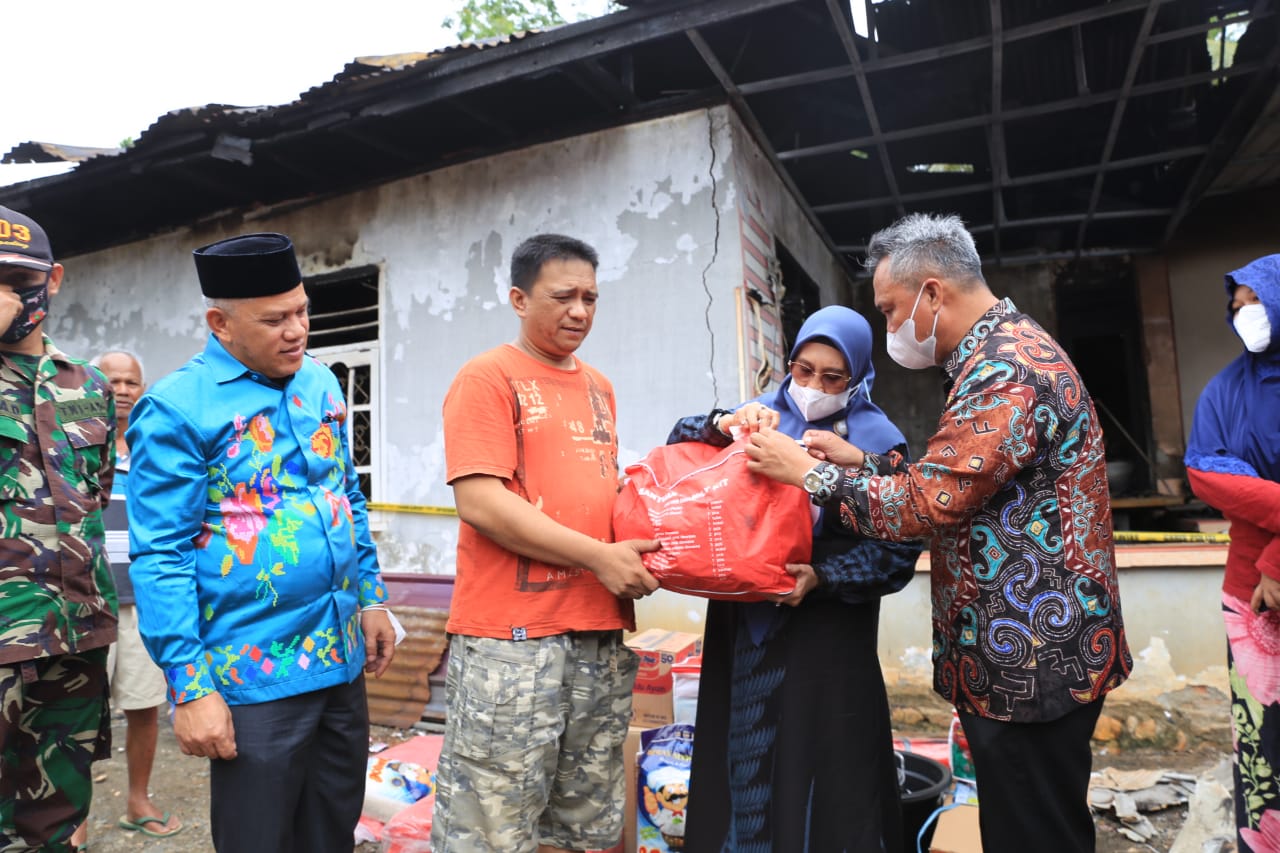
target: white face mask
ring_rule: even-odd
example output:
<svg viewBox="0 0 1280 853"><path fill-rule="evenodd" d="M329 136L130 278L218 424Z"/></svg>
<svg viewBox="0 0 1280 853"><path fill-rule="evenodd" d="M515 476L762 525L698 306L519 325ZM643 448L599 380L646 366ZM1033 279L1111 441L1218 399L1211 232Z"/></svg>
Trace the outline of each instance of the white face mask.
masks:
<svg viewBox="0 0 1280 853"><path fill-rule="evenodd" d="M888 332L886 338L886 349L891 358L900 365L909 369L922 369L936 365L936 339L935 335L938 315L935 313L933 327L928 337L923 341L917 341L916 336L914 315L923 293L923 286L918 292L910 317L899 328L896 332Z"/></svg>
<svg viewBox="0 0 1280 853"><path fill-rule="evenodd" d="M855 389L849 388L838 394L827 394L819 388L807 388L800 385L793 379L788 386L788 393L803 418L809 422L814 422L834 414L844 409Z"/></svg>
<svg viewBox="0 0 1280 853"><path fill-rule="evenodd" d="M1233 325L1248 351L1254 353L1261 353L1269 347L1271 342L1271 328L1264 305L1260 303L1243 305L1237 312L1233 320Z"/></svg>

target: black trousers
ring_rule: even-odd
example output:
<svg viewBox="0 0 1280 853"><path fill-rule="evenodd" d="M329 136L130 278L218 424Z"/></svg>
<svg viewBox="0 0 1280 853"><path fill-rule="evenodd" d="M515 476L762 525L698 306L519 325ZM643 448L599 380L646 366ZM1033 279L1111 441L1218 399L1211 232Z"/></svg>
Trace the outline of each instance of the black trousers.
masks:
<svg viewBox="0 0 1280 853"><path fill-rule="evenodd" d="M231 706L238 757L229 761L215 760L210 762L211 829L215 850L231 853L351 853L355 828L362 810L367 766L369 726L363 673L353 682L261 704Z"/></svg>
<svg viewBox="0 0 1280 853"><path fill-rule="evenodd" d="M984 853L1090 853L1095 850L1094 822L1087 801L1092 758L1090 739L1104 703L1101 698L1051 722L1015 723L995 721L960 712L959 717L972 754L977 785L981 839Z"/></svg>

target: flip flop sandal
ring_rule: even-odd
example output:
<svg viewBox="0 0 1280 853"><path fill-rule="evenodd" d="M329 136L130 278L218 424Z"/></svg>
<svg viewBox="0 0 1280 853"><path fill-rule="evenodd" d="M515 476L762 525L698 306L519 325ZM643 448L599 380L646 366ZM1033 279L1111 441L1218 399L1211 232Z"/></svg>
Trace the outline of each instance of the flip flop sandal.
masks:
<svg viewBox="0 0 1280 853"><path fill-rule="evenodd" d="M166 811L162 817L147 816L131 822L125 815L118 820L118 826L125 830L138 832L149 837L158 838L170 837L181 832L185 825L181 825L169 831L158 831L148 828L148 824L154 824L164 827L169 821L172 815Z"/></svg>

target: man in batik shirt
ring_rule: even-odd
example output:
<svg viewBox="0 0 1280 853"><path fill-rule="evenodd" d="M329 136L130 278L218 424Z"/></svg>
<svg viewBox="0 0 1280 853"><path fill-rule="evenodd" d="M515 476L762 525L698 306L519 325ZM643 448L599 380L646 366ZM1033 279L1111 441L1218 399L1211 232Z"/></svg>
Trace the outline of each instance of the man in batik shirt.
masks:
<svg viewBox="0 0 1280 853"><path fill-rule="evenodd" d="M955 704L974 757L983 848L986 853L1083 853L1094 849L1094 827L1086 799L1091 763L1090 739L1106 693L1123 683L1132 666L1121 619L1102 435L1090 397L1059 343L1008 299L998 299L988 290L972 238L958 218L916 214L876 234L869 245L867 267L874 271L875 304L887 321L889 355L912 370L941 364L947 380L947 406L922 458L910 464L865 453L826 431L804 433L811 456L777 433L753 436L753 468L806 489L818 504L839 506L839 524L887 540L931 540L935 691Z"/></svg>
<svg viewBox="0 0 1280 853"><path fill-rule="evenodd" d="M68 851L73 830L87 817L92 790L90 763L110 755L106 664L109 645L116 639L116 597L105 547L102 510L111 496L116 422L110 386L97 370L62 353L41 333L51 294L59 292L64 268L54 261L47 235L32 218L0 206L0 432L0 434L0 506L4 523L0 558L0 851Z"/></svg>
<svg viewBox="0 0 1280 853"><path fill-rule="evenodd" d="M134 590L143 642L166 676L179 746L188 754L210 758L211 832L216 849L236 853L349 853L363 803L369 725L363 672L380 676L392 659L394 634L362 494L349 450L344 394L331 370L304 353L309 329L308 300L291 240L280 234L250 234L213 243L194 252L211 335L203 352L155 385L135 406L127 436L131 459L127 498Z"/></svg>

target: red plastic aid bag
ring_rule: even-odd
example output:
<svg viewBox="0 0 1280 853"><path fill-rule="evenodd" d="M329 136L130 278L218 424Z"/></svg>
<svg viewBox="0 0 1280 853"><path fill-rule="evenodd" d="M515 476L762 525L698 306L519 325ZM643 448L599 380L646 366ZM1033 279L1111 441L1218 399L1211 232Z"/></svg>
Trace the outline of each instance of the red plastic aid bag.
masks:
<svg viewBox="0 0 1280 853"><path fill-rule="evenodd" d="M658 539L662 550L643 555L644 564L665 589L714 599L752 601L792 592L796 580L784 567L789 563L806 563L811 558L813 521L806 492L746 470L745 438L723 449L694 441L661 446L625 470L627 478L615 504L613 518L615 540Z"/></svg>

